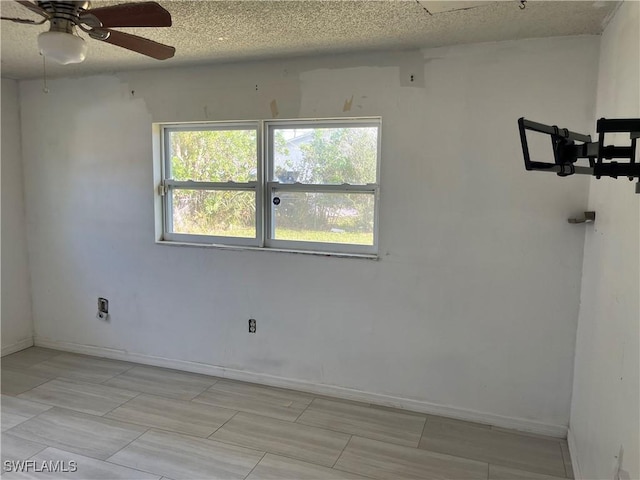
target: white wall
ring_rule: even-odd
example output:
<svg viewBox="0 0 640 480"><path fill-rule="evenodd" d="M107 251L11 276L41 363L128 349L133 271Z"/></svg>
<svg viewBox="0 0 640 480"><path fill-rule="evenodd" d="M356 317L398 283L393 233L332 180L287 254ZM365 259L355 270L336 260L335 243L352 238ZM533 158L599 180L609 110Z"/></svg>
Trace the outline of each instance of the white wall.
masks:
<svg viewBox="0 0 640 480"><path fill-rule="evenodd" d="M133 353L218 366L263 375L257 380L274 383L284 378L415 400L411 403L387 400L416 408L561 434L568 422L582 263L583 227L568 225L566 219L586 209L588 180L524 171L516 124L519 115L588 132L592 125L599 37L574 37L475 45L415 52L359 55L132 73L50 81L51 94L43 95L40 80L21 83L23 141L36 343L78 349L80 345L111 348L85 351L115 356ZM271 118L270 102L276 99L281 118L381 115L383 119L379 261L262 252L176 247L154 244L154 197L151 122ZM110 299L111 321L103 324L95 318L96 296ZM258 334L247 334L247 318L258 320ZM354 97L352 112L342 112L345 100Z"/></svg>
<svg viewBox="0 0 640 480"><path fill-rule="evenodd" d="M1 340L2 356L32 345L33 331L27 253L23 180L23 173L21 157L21 143L18 82L3 78L1 90L1 244L2 267Z"/></svg>
<svg viewBox="0 0 640 480"><path fill-rule="evenodd" d="M639 386L640 292L640 197L635 192L635 185L624 179L604 179L590 181L589 208L597 212L596 222L586 233L581 302L577 339L573 394L570 426L574 444L573 457L577 460L583 477L589 479L614 479L621 445L624 451L621 468L628 474L620 478L640 479L640 411ZM596 118L640 118L640 2L625 2L605 30L601 43ZM627 135L625 141L619 138L620 145L629 142Z"/></svg>

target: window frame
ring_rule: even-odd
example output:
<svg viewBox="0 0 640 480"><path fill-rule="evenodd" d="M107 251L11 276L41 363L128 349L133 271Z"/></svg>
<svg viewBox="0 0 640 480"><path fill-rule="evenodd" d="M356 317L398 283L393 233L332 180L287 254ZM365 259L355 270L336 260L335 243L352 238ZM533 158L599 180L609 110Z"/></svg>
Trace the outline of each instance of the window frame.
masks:
<svg viewBox="0 0 640 480"><path fill-rule="evenodd" d="M344 117L346 118L233 121L162 123L155 124L159 127L160 184L156 193L161 196L161 230L158 242L163 243L250 249L331 255L360 256L376 258L378 254L382 117ZM279 128L300 129L337 128L377 127L376 172L375 182L362 185L348 184L319 184L283 183L272 181L275 161L273 146L274 131ZM372 195L374 204L373 235L373 245L364 245L328 242L315 242L274 239L274 223L275 211L271 200L275 190L310 193L344 193ZM167 177L171 170L170 143L170 133L177 131L236 130L256 130L256 182L219 182L177 181ZM221 191L238 190L255 192L255 217L256 238L173 233L172 191L176 189Z"/></svg>
<svg viewBox="0 0 640 480"><path fill-rule="evenodd" d="M264 121L265 155L264 159L266 163L264 185L264 243L266 247L288 250L362 254L376 255L378 250L378 225L379 195L381 153L381 117L368 118L312 119L272 120ZM377 139L376 162L376 182L362 185L348 184L323 184L281 183L273 180L274 174L275 156L273 150L274 130L281 128L319 129L324 128L358 128L375 126L378 130ZM284 192L325 193L342 193L365 194L373 195L374 206L373 237L373 245L347 244L343 243L282 240L275 239L274 222L275 213L272 202L273 193L276 189Z"/></svg>
<svg viewBox="0 0 640 480"><path fill-rule="evenodd" d="M220 122L161 124L161 187L163 197L162 206L162 239L166 241L190 243L215 244L251 247L262 246L263 216L262 211L262 164L261 160L263 142L261 137L262 131L260 122L254 121L245 121L241 122ZM227 130L256 130L256 181L244 182L229 181L225 182L179 181L166 177L171 172L170 139L170 133L182 131L224 131ZM217 192L234 191L244 191L255 192L255 237L239 237L178 233L173 232L173 211L172 206L173 200L172 193L173 189L194 190L205 190Z"/></svg>

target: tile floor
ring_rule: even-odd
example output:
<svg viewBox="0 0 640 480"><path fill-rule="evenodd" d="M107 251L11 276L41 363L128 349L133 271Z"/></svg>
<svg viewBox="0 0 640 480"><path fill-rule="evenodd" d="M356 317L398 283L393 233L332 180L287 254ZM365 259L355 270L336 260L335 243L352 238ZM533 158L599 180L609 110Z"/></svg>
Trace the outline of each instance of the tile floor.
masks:
<svg viewBox="0 0 640 480"><path fill-rule="evenodd" d="M573 478L565 440L510 431L494 427L292 391L183 372L33 347L2 358L1 461L33 460L37 462L76 461L76 473L3 472L2 479L25 478L122 479L270 479L277 480L296 479L459 479L510 480Z"/></svg>

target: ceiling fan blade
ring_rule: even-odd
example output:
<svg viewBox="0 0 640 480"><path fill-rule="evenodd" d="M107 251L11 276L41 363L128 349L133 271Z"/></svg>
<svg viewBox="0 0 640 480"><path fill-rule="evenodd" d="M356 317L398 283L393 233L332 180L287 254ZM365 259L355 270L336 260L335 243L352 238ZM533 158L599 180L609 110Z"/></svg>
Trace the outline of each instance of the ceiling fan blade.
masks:
<svg viewBox="0 0 640 480"><path fill-rule="evenodd" d="M140 53L159 60L164 60L173 57L175 53L175 47L164 45L148 39L133 35L117 31L106 29L99 29L98 31L104 31L109 32L108 38L102 41L133 51Z"/></svg>
<svg viewBox="0 0 640 480"><path fill-rule="evenodd" d="M7 20L11 21L15 23L25 24L36 25L40 25L47 21L47 20L48 19L44 18L40 21L36 22L35 20L10 17L0 17L1 20Z"/></svg>
<svg viewBox="0 0 640 480"><path fill-rule="evenodd" d="M43 9L30 1L26 0L14 0L18 3L22 5L33 12L49 20L50 16L44 9Z"/></svg>
<svg viewBox="0 0 640 480"><path fill-rule="evenodd" d="M172 21L170 13L156 2L143 2L141 3L132 3L92 9L88 10L85 14L95 16L101 22L103 27L107 28L116 27L168 27L172 25Z"/></svg>

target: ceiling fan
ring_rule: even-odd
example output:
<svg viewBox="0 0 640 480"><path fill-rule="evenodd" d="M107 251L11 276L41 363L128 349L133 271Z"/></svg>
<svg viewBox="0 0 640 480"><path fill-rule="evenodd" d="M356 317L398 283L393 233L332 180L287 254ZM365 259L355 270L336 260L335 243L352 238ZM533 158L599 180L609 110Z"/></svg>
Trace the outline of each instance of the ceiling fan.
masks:
<svg viewBox="0 0 640 480"><path fill-rule="evenodd" d="M58 0L44 1L14 0L43 18L39 21L19 18L1 17L2 19L24 24L41 25L48 21L50 25L49 31L41 33L38 37L38 46L44 57L61 64L80 63L85 59L87 47L85 41L76 34L76 27L88 34L91 38L118 46L162 61L174 56L175 48L145 38L110 29L114 27L170 27L172 22L170 13L155 2L129 3L92 9L89 1Z"/></svg>

